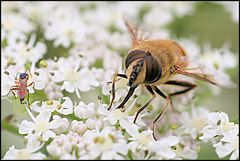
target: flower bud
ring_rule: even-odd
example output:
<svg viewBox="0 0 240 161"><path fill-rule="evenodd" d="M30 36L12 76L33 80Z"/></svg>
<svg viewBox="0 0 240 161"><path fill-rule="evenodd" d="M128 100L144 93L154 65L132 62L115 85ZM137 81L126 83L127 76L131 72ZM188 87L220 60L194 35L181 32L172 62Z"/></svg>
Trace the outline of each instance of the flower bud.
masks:
<svg viewBox="0 0 240 161"><path fill-rule="evenodd" d="M69 124L69 122L66 118L62 118L56 115L54 115L53 118L55 120L59 123L59 127L55 129L53 129L54 132L58 134L64 133L68 128Z"/></svg>
<svg viewBox="0 0 240 161"><path fill-rule="evenodd" d="M96 129L96 128L100 129L102 126L102 122L100 120L92 119L94 118L90 118L86 120L86 122L87 128L92 129Z"/></svg>
<svg viewBox="0 0 240 161"><path fill-rule="evenodd" d="M45 68L49 67L48 66L47 62L43 60L42 59L39 63L39 66Z"/></svg>
<svg viewBox="0 0 240 161"><path fill-rule="evenodd" d="M85 125L82 121L78 121L74 120L72 123L72 131L79 133L79 134L83 134L87 129L86 123Z"/></svg>
<svg viewBox="0 0 240 161"><path fill-rule="evenodd" d="M94 107L93 109L94 104L92 103L91 103L87 105L86 105L82 102L80 102L79 105L74 108L74 112L77 117L85 119L88 118L92 117L94 114Z"/></svg>

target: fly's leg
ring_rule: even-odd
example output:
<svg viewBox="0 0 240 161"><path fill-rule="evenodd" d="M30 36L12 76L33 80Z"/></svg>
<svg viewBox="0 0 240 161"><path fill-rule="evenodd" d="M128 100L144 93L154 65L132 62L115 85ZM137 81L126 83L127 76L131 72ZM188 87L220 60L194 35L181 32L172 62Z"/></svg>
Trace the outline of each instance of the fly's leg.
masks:
<svg viewBox="0 0 240 161"><path fill-rule="evenodd" d="M152 94L152 98L145 104L139 109L138 110L135 116L133 123L135 123L137 118L141 111L143 111L150 103L156 96L151 86L146 86L147 90Z"/></svg>
<svg viewBox="0 0 240 161"><path fill-rule="evenodd" d="M117 109L121 108L124 112L124 106L125 104L130 98L133 94L138 85L134 84L131 86L130 87L130 88L127 94L121 104L117 107L115 108Z"/></svg>
<svg viewBox="0 0 240 161"><path fill-rule="evenodd" d="M186 89L182 90L172 93L169 94L170 99L173 97L171 96L175 96L178 95L183 94L195 88L196 86L197 88L197 85L189 82L181 81L177 81L171 80L165 83L166 84L175 85L184 87L188 87ZM172 110L176 111L173 105L172 100L171 103L170 102Z"/></svg>
<svg viewBox="0 0 240 161"><path fill-rule="evenodd" d="M155 136L155 125L158 120L160 121L164 115L164 113L165 113L168 106L169 102L171 102L170 98L167 96L162 92L155 86L153 86L154 90L155 91L166 100L166 102L163 108L162 109L162 110L159 114L154 120L152 124L153 133L153 137L156 141L157 140Z"/></svg>
<svg viewBox="0 0 240 161"><path fill-rule="evenodd" d="M112 98L110 104L108 108L109 111L114 101L115 97L115 86L116 78L119 77L126 78L128 77L124 74L114 74L113 78L112 87L111 94L112 92Z"/></svg>

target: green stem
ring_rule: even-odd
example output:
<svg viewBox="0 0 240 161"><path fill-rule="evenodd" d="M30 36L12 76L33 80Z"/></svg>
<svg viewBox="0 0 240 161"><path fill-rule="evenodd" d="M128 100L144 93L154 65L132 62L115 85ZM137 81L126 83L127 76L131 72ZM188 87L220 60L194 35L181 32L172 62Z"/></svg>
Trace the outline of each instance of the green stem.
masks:
<svg viewBox="0 0 240 161"><path fill-rule="evenodd" d="M18 128L12 125L7 121L3 120L1 120L1 129L4 130L5 130L12 133L19 135L22 135L18 133Z"/></svg>

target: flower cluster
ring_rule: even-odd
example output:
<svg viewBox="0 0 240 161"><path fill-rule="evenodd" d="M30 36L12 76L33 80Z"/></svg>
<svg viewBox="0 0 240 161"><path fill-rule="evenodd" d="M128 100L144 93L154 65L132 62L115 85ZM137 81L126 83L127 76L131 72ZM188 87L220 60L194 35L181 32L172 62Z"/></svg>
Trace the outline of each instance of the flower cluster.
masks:
<svg viewBox="0 0 240 161"><path fill-rule="evenodd" d="M208 124L200 131L204 134L200 137L201 140L206 141L211 141L216 150L217 154L220 158L222 158L230 154L232 154L231 155L230 159L234 160L239 158L239 125L234 123L235 122L230 122L227 114L223 112L213 112L209 114L208 114L207 118Z"/></svg>
<svg viewBox="0 0 240 161"><path fill-rule="evenodd" d="M165 27L177 17L194 14L196 2L185 3L181 2L105 2L101 3L93 2L2 2L2 8L1 67L1 85L2 101L13 102L11 88L17 84L20 73L28 73L29 77L27 81L29 95L25 96L24 106L31 120L22 117L20 123L8 122L10 126L16 127L25 140L25 147L21 148L10 147L2 159L197 159L201 142L211 141L220 159L230 154L230 159L238 159L239 125L229 121L228 115L223 112L211 112L204 108L195 106L193 102L194 91L177 97L173 99L174 109L168 108L162 120L157 122L153 133L152 121L161 111L166 100L155 98L147 109L140 113L135 123L133 123L137 110L147 102L148 96L144 88L138 88L125 106L125 110L115 109L123 100L128 90L127 79L117 80L116 85L115 99L112 109L107 110L111 98L112 74L117 73L124 73L123 61L130 47L130 39L123 21L123 17L129 17L141 22L143 26L150 26L155 33L150 37L157 38L170 38L171 32ZM201 72L213 75L221 86L236 87L227 70L237 67L237 58L226 45L217 50L206 46L202 54L199 46L192 39L178 39L179 44L189 53L190 68L198 67ZM222 88L206 85L206 89L211 90L213 94L219 94ZM176 79L197 83L192 79L176 75ZM164 91L171 92L176 90L164 86L161 86ZM225 6L232 6L225 3L219 3ZM156 22L156 17L161 20ZM14 92L17 97L19 92ZM153 135L158 139L154 139Z"/></svg>

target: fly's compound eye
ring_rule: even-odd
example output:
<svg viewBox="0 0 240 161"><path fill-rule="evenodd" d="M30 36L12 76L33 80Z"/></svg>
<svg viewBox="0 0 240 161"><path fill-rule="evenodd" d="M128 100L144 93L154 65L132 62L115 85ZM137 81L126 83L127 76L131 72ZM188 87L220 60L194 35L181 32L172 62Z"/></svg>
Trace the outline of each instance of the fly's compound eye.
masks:
<svg viewBox="0 0 240 161"><path fill-rule="evenodd" d="M145 83L153 83L159 80L162 74L162 69L160 63L151 55L152 54L148 52L148 54L144 57L146 64L146 70Z"/></svg>

